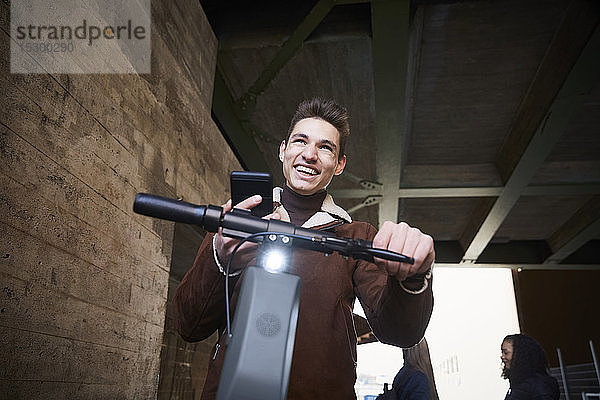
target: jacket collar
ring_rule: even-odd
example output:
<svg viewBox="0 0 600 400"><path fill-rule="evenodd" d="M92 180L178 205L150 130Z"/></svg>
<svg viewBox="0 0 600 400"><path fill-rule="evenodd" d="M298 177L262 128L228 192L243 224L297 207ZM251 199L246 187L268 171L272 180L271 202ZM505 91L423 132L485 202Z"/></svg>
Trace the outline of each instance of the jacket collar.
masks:
<svg viewBox="0 0 600 400"><path fill-rule="evenodd" d="M336 205L331 195L327 194L319 211L310 217L302 226L305 228L312 228L328 224L337 221L342 220L348 223L352 222L350 215L342 208L340 206ZM288 213L281 203L281 194L283 189L279 187L275 187L273 190L273 200L276 206L275 211L279 213L282 221L289 222L290 218Z"/></svg>

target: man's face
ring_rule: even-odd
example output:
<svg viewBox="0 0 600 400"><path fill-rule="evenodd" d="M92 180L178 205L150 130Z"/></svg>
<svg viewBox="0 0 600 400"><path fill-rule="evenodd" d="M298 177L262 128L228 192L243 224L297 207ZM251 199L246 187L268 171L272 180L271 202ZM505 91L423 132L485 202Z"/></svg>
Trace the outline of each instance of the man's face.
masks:
<svg viewBox="0 0 600 400"><path fill-rule="evenodd" d="M501 360L504 366L504 371L506 371L510 370L511 363L513 356L513 347L512 342L507 340L508 341L503 341L502 345L501 346Z"/></svg>
<svg viewBox="0 0 600 400"><path fill-rule="evenodd" d="M323 120L315 118L301 119L295 126L287 142L283 141L280 146L279 157L283 164L283 172L288 186L297 193L303 195L311 195L327 187L333 176L341 174L346 164L346 159L345 155L338 160L340 148L340 138L337 129L329 123Z"/></svg>

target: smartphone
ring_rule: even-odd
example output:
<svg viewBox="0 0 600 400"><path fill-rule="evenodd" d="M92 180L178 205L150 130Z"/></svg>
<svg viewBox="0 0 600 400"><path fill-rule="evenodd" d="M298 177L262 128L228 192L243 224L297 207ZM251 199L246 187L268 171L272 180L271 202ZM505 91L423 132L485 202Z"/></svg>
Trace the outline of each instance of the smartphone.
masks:
<svg viewBox="0 0 600 400"><path fill-rule="evenodd" d="M262 217L273 212L272 184L272 177L270 173L259 172L233 171L230 175L230 182L232 203L233 207L242 201L252 196L257 194L262 197L262 202L251 210L252 214L256 216Z"/></svg>

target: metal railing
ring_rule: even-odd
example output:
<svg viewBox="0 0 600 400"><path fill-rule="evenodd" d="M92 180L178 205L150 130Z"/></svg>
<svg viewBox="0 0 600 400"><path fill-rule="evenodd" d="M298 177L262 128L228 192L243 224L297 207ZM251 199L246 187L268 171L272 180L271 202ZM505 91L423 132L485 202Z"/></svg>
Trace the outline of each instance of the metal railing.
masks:
<svg viewBox="0 0 600 400"><path fill-rule="evenodd" d="M559 363L562 381L564 390L565 398L566 400L570 400L569 389L567 381L566 371L564 365L560 348L557 348L557 352Z"/></svg>
<svg viewBox="0 0 600 400"><path fill-rule="evenodd" d="M588 400L594 398L600 398L600 393L581 393L582 397L582 400Z"/></svg>
<svg viewBox="0 0 600 400"><path fill-rule="evenodd" d="M582 379L575 379L575 385L571 386L572 380L569 382L568 372L571 371L571 373L581 374L581 367L586 367L585 371L589 379L592 372L589 368L591 364L584 364L565 367L560 348L556 348L559 362L559 366L563 392L565 400L570 400L571 390L575 389L575 393L580 393L582 397L582 400L596 399L600 399L600 373L600 369L593 342L589 340L590 351L591 351L596 378L598 386L577 387L578 382ZM588 392L589 389L595 390L598 387L599 392Z"/></svg>

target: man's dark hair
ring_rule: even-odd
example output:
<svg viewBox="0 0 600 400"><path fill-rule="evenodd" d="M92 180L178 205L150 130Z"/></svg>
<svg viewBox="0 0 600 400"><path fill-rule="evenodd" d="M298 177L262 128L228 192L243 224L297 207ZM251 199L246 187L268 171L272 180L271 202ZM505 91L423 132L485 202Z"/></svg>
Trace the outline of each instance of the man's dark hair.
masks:
<svg viewBox="0 0 600 400"><path fill-rule="evenodd" d="M309 100L304 100L299 104L290 124L287 137L289 138L295 126L300 120L308 118L315 118L323 120L335 127L339 134L340 138L340 146L338 159L341 159L344 154L345 143L350 134L349 120L347 109L338 104L334 100L328 99L326 100L316 97Z"/></svg>
<svg viewBox="0 0 600 400"><path fill-rule="evenodd" d="M509 369L504 369L502 374L503 378L507 379L511 382L511 386L515 383L520 382L538 373L544 375L548 375L548 365L545 353L542 347L536 340L529 336L522 334L507 335L503 340L512 343L513 351L512 358Z"/></svg>

